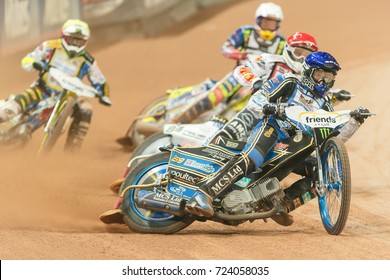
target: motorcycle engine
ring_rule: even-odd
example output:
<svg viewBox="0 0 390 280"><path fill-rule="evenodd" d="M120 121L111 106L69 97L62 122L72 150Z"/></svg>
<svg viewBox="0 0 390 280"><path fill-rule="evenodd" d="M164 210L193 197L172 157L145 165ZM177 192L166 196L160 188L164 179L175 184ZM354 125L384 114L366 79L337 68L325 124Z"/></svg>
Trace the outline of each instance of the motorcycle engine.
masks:
<svg viewBox="0 0 390 280"><path fill-rule="evenodd" d="M272 198L276 195L280 198L284 197L284 193L281 187L278 179L274 178L268 178L268 179L257 182L254 185L247 189L239 190L234 190L227 195L222 201L222 206L225 211L229 213L239 214L243 214L247 213L264 208L271 207L273 206L271 198Z"/></svg>

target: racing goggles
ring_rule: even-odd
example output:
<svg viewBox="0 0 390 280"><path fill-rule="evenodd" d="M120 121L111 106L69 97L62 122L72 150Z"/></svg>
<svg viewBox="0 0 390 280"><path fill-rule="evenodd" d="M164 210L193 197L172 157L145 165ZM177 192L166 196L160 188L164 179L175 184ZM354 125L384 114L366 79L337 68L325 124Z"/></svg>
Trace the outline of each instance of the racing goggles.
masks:
<svg viewBox="0 0 390 280"><path fill-rule="evenodd" d="M266 30L275 31L279 28L280 21L272 18L268 18L260 17L257 19L257 23L262 30Z"/></svg>
<svg viewBox="0 0 390 280"><path fill-rule="evenodd" d="M294 60L299 62L303 63L305 59L309 54L313 52L312 50L302 47L291 47L291 45L288 49L291 53L293 57Z"/></svg>
<svg viewBox="0 0 390 280"><path fill-rule="evenodd" d="M320 83L323 81L325 84L329 84L335 80L336 74L332 72L326 71L322 69L314 69L312 76L315 82Z"/></svg>
<svg viewBox="0 0 390 280"><path fill-rule="evenodd" d="M63 37L66 43L70 46L82 47L86 45L87 41L87 40L73 36L69 36L65 35Z"/></svg>

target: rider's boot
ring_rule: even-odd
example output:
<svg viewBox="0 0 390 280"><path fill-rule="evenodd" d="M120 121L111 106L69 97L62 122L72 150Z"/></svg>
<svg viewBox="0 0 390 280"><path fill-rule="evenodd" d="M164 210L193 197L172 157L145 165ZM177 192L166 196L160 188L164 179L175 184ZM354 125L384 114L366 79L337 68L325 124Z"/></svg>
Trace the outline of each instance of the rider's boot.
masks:
<svg viewBox="0 0 390 280"><path fill-rule="evenodd" d="M271 217L272 220L283 226L291 226L294 222L293 216L287 213L297 208L301 204L294 203L295 200L307 192L310 192L312 185L312 180L308 176L297 181L288 188L284 190L285 195L284 200L287 208L286 212L281 212ZM311 173L310 168L311 165L309 164L308 170L303 173Z"/></svg>
<svg viewBox="0 0 390 280"><path fill-rule="evenodd" d="M71 123L68 134L65 146L65 150L75 152L80 149L84 139L89 129L92 117L92 109L77 108L79 109L75 110L73 122Z"/></svg>
<svg viewBox="0 0 390 280"><path fill-rule="evenodd" d="M21 142L22 143L26 143L30 141L32 137L32 134L34 130L33 126L29 124L23 124L19 126L17 134L18 138Z"/></svg>
<svg viewBox="0 0 390 280"><path fill-rule="evenodd" d="M120 208L123 198L124 197L118 196L117 200L113 208L114 209L109 210L102 214L101 214L99 218L103 223L108 224L115 224L113 223L119 224L123 224L125 223L123 219L123 214Z"/></svg>
<svg viewBox="0 0 390 280"><path fill-rule="evenodd" d="M285 190L284 189L285 195L284 202L289 212L290 212L301 206L317 196L313 183L312 179L310 177L306 177L304 178L299 180Z"/></svg>
<svg viewBox="0 0 390 280"><path fill-rule="evenodd" d="M280 225L285 226L289 226L293 224L294 222L293 216L292 216L286 212L280 212L270 217L271 219Z"/></svg>
<svg viewBox="0 0 390 280"><path fill-rule="evenodd" d="M200 216L211 217L214 215L214 210L212 204L213 199L218 196L221 195L227 191L231 185L241 179L244 175L254 171L255 170L255 166L248 156L244 153L234 157L217 172L213 177L199 185L199 189L186 205L186 209L190 212Z"/></svg>
<svg viewBox="0 0 390 280"><path fill-rule="evenodd" d="M310 178L306 177L297 181L291 185L291 186L284 190L286 199L292 201L305 193L311 190L312 186L312 181Z"/></svg>
<svg viewBox="0 0 390 280"><path fill-rule="evenodd" d="M100 215L99 219L104 223L107 224L125 224L122 211L119 209L111 209Z"/></svg>
<svg viewBox="0 0 390 280"><path fill-rule="evenodd" d="M22 112L22 109L20 105L16 101L12 100L7 100L9 101L2 101L0 104L0 123L3 122L5 122L11 119Z"/></svg>
<svg viewBox="0 0 390 280"><path fill-rule="evenodd" d="M287 208L286 211L278 213L271 217L275 222L279 224L284 226L288 226L292 225L294 221L292 216L286 212L290 212L298 207L294 201L295 200L307 192L311 190L312 186L312 180L307 177L304 178L299 180L292 184L291 186L284 190L285 194L284 202L285 202Z"/></svg>

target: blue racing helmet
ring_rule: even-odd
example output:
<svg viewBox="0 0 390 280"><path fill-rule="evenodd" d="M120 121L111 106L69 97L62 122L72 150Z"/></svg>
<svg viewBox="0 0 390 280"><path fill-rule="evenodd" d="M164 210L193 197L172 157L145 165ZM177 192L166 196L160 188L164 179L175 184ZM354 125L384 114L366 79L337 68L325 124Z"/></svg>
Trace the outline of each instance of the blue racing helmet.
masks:
<svg viewBox="0 0 390 280"><path fill-rule="evenodd" d="M324 52L313 52L307 56L303 64L302 78L302 82L312 93L322 97L333 87L337 73L341 69L338 63L334 57L328 53Z"/></svg>

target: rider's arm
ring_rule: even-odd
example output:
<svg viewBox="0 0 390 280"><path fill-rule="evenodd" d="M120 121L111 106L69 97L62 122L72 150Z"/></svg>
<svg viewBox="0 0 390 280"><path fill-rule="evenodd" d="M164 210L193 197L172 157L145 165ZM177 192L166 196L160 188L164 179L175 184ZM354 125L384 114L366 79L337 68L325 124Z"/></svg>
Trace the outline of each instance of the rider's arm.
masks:
<svg viewBox="0 0 390 280"><path fill-rule="evenodd" d="M348 141L357 131L361 125L358 121L353 118L352 118L339 130L340 134L336 136L344 142L344 143Z"/></svg>
<svg viewBox="0 0 390 280"><path fill-rule="evenodd" d="M234 76L239 83L244 86L249 87L253 87L254 84L259 81L264 82L266 81L269 75L268 75L265 64L265 60L263 56L259 56L254 59L248 59L245 65L238 66L234 71Z"/></svg>
<svg viewBox="0 0 390 280"><path fill-rule="evenodd" d="M48 45L49 41L45 41L34 50L33 52L29 53L22 59L21 64L22 68L27 71L32 71L34 68L34 63L43 64L41 63L45 62L46 52L48 48Z"/></svg>
<svg viewBox="0 0 390 280"><path fill-rule="evenodd" d="M235 78L242 86L247 87L253 87L253 86L256 82L260 80L260 78L256 77L256 75L252 73L250 69L247 67L243 65L236 67L234 71L234 76Z"/></svg>
<svg viewBox="0 0 390 280"><path fill-rule="evenodd" d="M235 31L227 40L222 46L221 49L222 54L226 57L231 59L238 60L236 61L242 60L246 58L247 54L245 51L245 32L247 32L245 28L241 27Z"/></svg>
<svg viewBox="0 0 390 280"><path fill-rule="evenodd" d="M364 121L369 115L366 114L370 113L369 110L363 107L357 107L359 108L355 109L353 113L354 113L350 119L343 127L339 129L340 134L337 137L341 139L344 143L345 142L351 138L356 132L360 126L364 123Z"/></svg>
<svg viewBox="0 0 390 280"><path fill-rule="evenodd" d="M269 80L264 84L260 90L261 93L265 95L270 103L277 103L279 99L280 101L282 98L285 103L288 99L294 92L298 79L294 76L279 75Z"/></svg>
<svg viewBox="0 0 390 280"><path fill-rule="evenodd" d="M87 71L88 78L91 84L99 93L99 102L105 105L111 105L111 103L109 87L106 81L105 77L102 73L96 61L92 57L88 55L87 59L88 59L91 64L90 65L88 73Z"/></svg>
<svg viewBox="0 0 390 280"><path fill-rule="evenodd" d="M348 122L338 129L339 133L337 136L340 139L345 143L346 142L355 134L361 125L364 121L364 119L360 121L352 117ZM332 99L332 95L328 94L325 98L325 102L322 108L323 109L330 112L334 111Z"/></svg>

